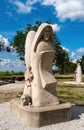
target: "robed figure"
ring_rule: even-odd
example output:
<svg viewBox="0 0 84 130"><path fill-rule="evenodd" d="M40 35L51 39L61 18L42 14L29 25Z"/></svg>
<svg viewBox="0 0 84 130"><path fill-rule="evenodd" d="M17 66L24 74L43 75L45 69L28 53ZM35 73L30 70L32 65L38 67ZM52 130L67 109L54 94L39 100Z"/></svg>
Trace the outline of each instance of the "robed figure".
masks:
<svg viewBox="0 0 84 130"><path fill-rule="evenodd" d="M30 103L33 106L39 107L42 106L54 105L59 104L59 103L56 92L56 80L53 75L52 70L52 64L55 53L53 39L53 31L51 25L46 23L42 23L44 24L41 24L37 31L38 32L32 31L30 31L27 35L25 46L25 61L26 65L25 80L25 86L24 90L23 95L22 97L26 97L24 105L26 104L26 105ZM24 103L24 100L23 101Z"/></svg>

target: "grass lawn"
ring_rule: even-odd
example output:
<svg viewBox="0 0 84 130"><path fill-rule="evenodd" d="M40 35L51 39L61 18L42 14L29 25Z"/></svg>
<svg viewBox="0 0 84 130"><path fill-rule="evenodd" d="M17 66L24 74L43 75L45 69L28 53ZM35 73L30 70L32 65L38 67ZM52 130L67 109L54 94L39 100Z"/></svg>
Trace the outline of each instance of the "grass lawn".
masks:
<svg viewBox="0 0 84 130"><path fill-rule="evenodd" d="M55 75L56 80L57 78L57 83L56 87L57 93L58 98L63 101L66 101L77 104L78 105L84 105L84 85L80 85L72 84L74 85L70 84L65 84L64 81L71 81L71 79L73 80L74 75ZM10 89L6 89L6 91L3 87L3 89L0 89L0 103L4 102L9 101L14 98L17 98L21 96L23 92L23 88L19 88L17 87L18 88L13 89L15 88ZM83 77L84 79L84 76ZM68 78L65 78L66 77Z"/></svg>
<svg viewBox="0 0 84 130"><path fill-rule="evenodd" d="M57 80L57 84L56 88L58 97L59 99L64 101L68 101L72 103L74 103L80 105L84 105L84 86L82 83L81 85L77 84L65 84L64 81L74 81L74 75L73 74L71 75L58 75L54 76L58 78L56 78ZM83 76L83 82L84 80L84 74Z"/></svg>

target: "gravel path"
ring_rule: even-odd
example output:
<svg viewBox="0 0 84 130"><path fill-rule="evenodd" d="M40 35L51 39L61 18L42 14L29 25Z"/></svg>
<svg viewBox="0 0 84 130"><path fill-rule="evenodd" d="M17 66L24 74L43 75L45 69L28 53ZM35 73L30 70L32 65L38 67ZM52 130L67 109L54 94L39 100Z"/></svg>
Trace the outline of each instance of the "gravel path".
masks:
<svg viewBox="0 0 84 130"><path fill-rule="evenodd" d="M10 111L10 102L6 102L1 104L0 105L0 130L84 130L84 106L74 106L72 107L73 119L70 121L56 124L52 125L45 126L40 128L34 128L23 125L18 119L14 117L15 116L11 114Z"/></svg>
<svg viewBox="0 0 84 130"><path fill-rule="evenodd" d="M0 89L10 89L17 88L21 88L22 87L23 89L24 85L24 82L20 82L16 83L13 83L4 85L0 85Z"/></svg>
<svg viewBox="0 0 84 130"><path fill-rule="evenodd" d="M15 117L10 112L10 102L7 102L0 104L0 130L84 130L84 106L77 106L73 105L72 108L72 120L67 122L60 123L46 126L44 126L40 128L34 128L23 125L21 121L20 123L20 120ZM9 88L9 89L18 87L24 87L24 83L19 83L17 84L9 84L1 86L0 87L0 88L4 89Z"/></svg>

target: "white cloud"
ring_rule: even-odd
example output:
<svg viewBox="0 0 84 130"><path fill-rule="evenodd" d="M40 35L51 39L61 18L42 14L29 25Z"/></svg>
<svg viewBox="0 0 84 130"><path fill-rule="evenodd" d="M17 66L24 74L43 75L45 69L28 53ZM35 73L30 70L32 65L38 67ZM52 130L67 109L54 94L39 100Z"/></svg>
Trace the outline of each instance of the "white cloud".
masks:
<svg viewBox="0 0 84 130"><path fill-rule="evenodd" d="M8 46L11 52L11 54L14 54L15 56L16 51L15 47L14 49L12 45L11 47L10 44L7 38L6 38L1 35L0 36L0 45L3 46L2 51L4 51L4 52L8 50L6 50Z"/></svg>
<svg viewBox="0 0 84 130"><path fill-rule="evenodd" d="M71 62L76 63L77 59L77 56L75 52L70 51L69 55L70 59Z"/></svg>
<svg viewBox="0 0 84 130"><path fill-rule="evenodd" d="M17 8L17 12L20 13L30 13L33 8L34 10L33 5L34 4L39 1L37 0L31 0L33 1L29 0L26 0L26 2L22 2L19 0L14 0L16 1L10 0L10 3L14 4Z"/></svg>
<svg viewBox="0 0 84 130"><path fill-rule="evenodd" d="M75 58L73 57L77 54L75 52L71 52L71 58Z"/></svg>
<svg viewBox="0 0 84 130"><path fill-rule="evenodd" d="M5 46L9 46L9 43L8 39L3 37L4 44Z"/></svg>
<svg viewBox="0 0 84 130"><path fill-rule="evenodd" d="M67 48L63 46L61 46L65 51L69 52L70 50Z"/></svg>
<svg viewBox="0 0 84 130"><path fill-rule="evenodd" d="M5 65L10 64L10 59L0 59L1 61L0 62L0 66L7 66Z"/></svg>
<svg viewBox="0 0 84 130"><path fill-rule="evenodd" d="M47 5L51 6L51 5L55 8L56 14L59 19L63 21L67 19L67 18L72 20L73 21L79 19L80 20L84 20L84 9L83 4L84 6L84 0L43 0L42 4L45 5Z"/></svg>
<svg viewBox="0 0 84 130"><path fill-rule="evenodd" d="M4 45L4 46L8 46L9 44L9 43L8 39L4 37L1 35L0 36L0 42L5 44Z"/></svg>
<svg viewBox="0 0 84 130"><path fill-rule="evenodd" d="M68 52L69 56L71 62L76 63L78 59L79 60L81 57L82 56L78 54L77 51L74 52L63 46L61 46L64 50Z"/></svg>
<svg viewBox="0 0 84 130"><path fill-rule="evenodd" d="M66 20L68 18L72 20L73 21L77 19L81 19L79 20L84 19L84 9L83 4L84 6L84 0L67 0L69 1L65 0L58 0L56 3L56 5L57 17L61 19L59 20Z"/></svg>
<svg viewBox="0 0 84 130"><path fill-rule="evenodd" d="M26 4L28 5L32 5L36 3L37 1L38 3L38 0L27 0ZM39 0L40 3L42 1L40 0Z"/></svg>
<svg viewBox="0 0 84 130"><path fill-rule="evenodd" d="M29 6L19 1L14 1L14 4L18 7L17 11L20 13L27 13L31 11L31 6Z"/></svg>
<svg viewBox="0 0 84 130"><path fill-rule="evenodd" d="M70 61L73 61L71 62L75 63L78 61L76 60L80 60L83 54L84 53L79 53L78 51L72 52L71 49L69 53ZM79 51L80 51L80 50L79 49Z"/></svg>
<svg viewBox="0 0 84 130"><path fill-rule="evenodd" d="M77 58L75 58L71 61L74 63L77 63Z"/></svg>
<svg viewBox="0 0 84 130"><path fill-rule="evenodd" d="M56 0L43 0L42 5L52 5L56 4Z"/></svg>
<svg viewBox="0 0 84 130"><path fill-rule="evenodd" d="M57 24L52 24L54 25L51 24L52 27L54 32L60 31L60 26Z"/></svg>
<svg viewBox="0 0 84 130"><path fill-rule="evenodd" d="M84 52L84 48L80 48L76 51L80 53L83 52Z"/></svg>
<svg viewBox="0 0 84 130"><path fill-rule="evenodd" d="M25 67L24 62L18 59L17 59L14 61L13 61L10 59L0 59L0 71L25 71Z"/></svg>
<svg viewBox="0 0 84 130"><path fill-rule="evenodd" d="M36 0L26 0L26 2L23 2L19 0L15 0L15 1L13 0L11 0L9 1L17 7L17 12L20 13L29 13L33 10L31 9L34 9L34 4L38 2L43 6L53 6L55 10L56 15L61 21L65 21L67 19L71 19L73 21L78 19L80 20L84 20L84 6L83 8L84 4L84 0L38 0L40 1Z"/></svg>
<svg viewBox="0 0 84 130"><path fill-rule="evenodd" d="M1 34L0 37L0 42L3 42L3 38Z"/></svg>

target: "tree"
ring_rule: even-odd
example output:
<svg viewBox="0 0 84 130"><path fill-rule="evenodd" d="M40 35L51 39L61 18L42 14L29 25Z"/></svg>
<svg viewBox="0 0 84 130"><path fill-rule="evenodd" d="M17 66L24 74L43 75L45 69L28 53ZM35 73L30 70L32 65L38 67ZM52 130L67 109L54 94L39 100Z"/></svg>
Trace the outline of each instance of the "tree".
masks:
<svg viewBox="0 0 84 130"><path fill-rule="evenodd" d="M7 52L11 52L11 48L8 46L7 45L6 50Z"/></svg>
<svg viewBox="0 0 84 130"><path fill-rule="evenodd" d="M70 61L69 64L69 72L71 73L75 73L76 67L77 66L76 63L74 63Z"/></svg>
<svg viewBox="0 0 84 130"><path fill-rule="evenodd" d="M17 53L18 53L18 57L22 60L24 60L24 47L26 36L26 34L22 31L17 31L17 33L14 38L14 43L12 43L13 47L15 48Z"/></svg>
<svg viewBox="0 0 84 130"><path fill-rule="evenodd" d="M11 49L11 45L13 44L5 45L5 42L0 42L0 51L3 52L1 51L7 52L11 52L12 50Z"/></svg>
<svg viewBox="0 0 84 130"><path fill-rule="evenodd" d="M23 30L19 31L17 31L17 33L14 38L13 44L12 44L14 48L15 48L17 53L18 53L19 58L22 60L24 60L24 51L25 41L27 33L31 30L37 31L38 27L40 26L42 22L38 21L37 22L36 20L35 25L27 24L27 25ZM54 38L54 43L56 52L55 57L53 61L54 65L55 65L60 69L60 73L63 73L68 70L69 58L68 54L65 50L64 51L60 45L61 44L59 39L57 37L56 33L53 34ZM47 23L52 24L51 20L47 21L45 22Z"/></svg>
<svg viewBox="0 0 84 130"><path fill-rule="evenodd" d="M25 48L24 50L26 36L29 31L32 30L37 31L37 30L41 23L40 21L36 21L35 24L36 25L27 24L25 28L23 30L17 31L16 36L15 34L14 41L12 43L13 47L17 50L16 51L18 54L19 59L24 60L24 52Z"/></svg>
<svg viewBox="0 0 84 130"><path fill-rule="evenodd" d="M55 62L55 65L58 66L59 72L62 73L66 73L68 69L69 61L69 57L67 51L63 50L61 46L59 45L55 45L55 52L56 50L55 56L55 60L54 58Z"/></svg>
<svg viewBox="0 0 84 130"><path fill-rule="evenodd" d="M38 21L37 22L36 20L35 25L27 24L27 25L23 30L19 31L17 31L16 36L15 34L14 40L12 44L14 48L15 48L17 53L18 53L18 57L22 60L24 60L24 51L25 41L27 33L31 30L37 31L38 27L40 26L42 22ZM56 34L52 34L54 35L54 41L55 45L59 44L59 40L57 38ZM51 21L50 20L45 23L50 23L51 25Z"/></svg>
<svg viewBox="0 0 84 130"><path fill-rule="evenodd" d="M82 55L82 59L81 57L80 62L83 74L84 74L84 55Z"/></svg>
<svg viewBox="0 0 84 130"><path fill-rule="evenodd" d="M4 50L4 42L0 42L0 51Z"/></svg>
<svg viewBox="0 0 84 130"><path fill-rule="evenodd" d="M77 63L80 63L82 70L83 75L84 73L84 56L83 54L81 58L77 60Z"/></svg>

